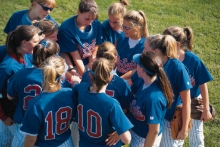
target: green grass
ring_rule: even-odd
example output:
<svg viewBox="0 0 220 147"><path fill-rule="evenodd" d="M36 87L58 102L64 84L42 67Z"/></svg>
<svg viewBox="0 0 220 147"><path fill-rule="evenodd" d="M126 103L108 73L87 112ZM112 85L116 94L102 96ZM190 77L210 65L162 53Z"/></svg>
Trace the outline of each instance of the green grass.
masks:
<svg viewBox="0 0 220 147"><path fill-rule="evenodd" d="M219 12L220 0L152 0L130 0L130 6L126 7L129 9L139 10L143 10L147 16L149 29L150 34L161 33L167 27L175 25L184 27L185 26L189 26L193 28L194 34L194 46L193 50L203 61L207 66L212 74L214 78L214 80L208 83L210 99L211 102L215 107L218 113L220 113L220 103L219 99L220 81L220 50L219 52L220 44L220 16ZM18 10L25 9L29 7L29 0L0 0L0 30L4 29L6 23L13 12ZM76 13L79 0L57 0L57 7L53 10L51 14L60 25L66 18L68 18ZM217 118L211 122L205 123L204 127L205 133L205 146L210 147L220 147L220 120L217 115ZM107 18L107 9L110 4L116 0L96 0L99 6L99 19L101 22ZM6 36L4 32L0 31L0 44L4 44ZM185 145L185 147L189 147L188 142Z"/></svg>

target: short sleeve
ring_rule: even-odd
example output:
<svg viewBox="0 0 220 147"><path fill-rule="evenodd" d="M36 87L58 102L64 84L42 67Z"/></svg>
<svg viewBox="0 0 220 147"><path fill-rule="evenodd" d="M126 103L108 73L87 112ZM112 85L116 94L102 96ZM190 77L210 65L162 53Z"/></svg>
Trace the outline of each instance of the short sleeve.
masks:
<svg viewBox="0 0 220 147"><path fill-rule="evenodd" d="M110 119L113 125L113 126L118 134L120 135L133 127L133 125L128 119L123 112L119 104L115 102L115 103L112 108L110 112Z"/></svg>
<svg viewBox="0 0 220 147"><path fill-rule="evenodd" d="M37 135L40 129L42 124L43 124L43 120L41 118L43 117L40 108L36 106L33 102L33 100L37 100L35 99L34 99L29 102L28 103L28 108L26 112L23 120L22 125L20 129L22 132L33 135Z"/></svg>
<svg viewBox="0 0 220 147"><path fill-rule="evenodd" d="M165 113L163 113L163 111L166 112L162 109L164 109L159 100L155 100L157 99L156 97L153 101L152 99L146 102L144 110L146 111L144 111L145 115L145 118L148 124L160 124L162 119L163 119Z"/></svg>
<svg viewBox="0 0 220 147"><path fill-rule="evenodd" d="M7 94L12 97L17 97L18 95L18 91L16 91L20 88L18 87L19 85L18 84L20 80L19 79L21 78L18 78L20 74L19 75L20 72L19 71L15 74L10 78L9 78L7 86Z"/></svg>

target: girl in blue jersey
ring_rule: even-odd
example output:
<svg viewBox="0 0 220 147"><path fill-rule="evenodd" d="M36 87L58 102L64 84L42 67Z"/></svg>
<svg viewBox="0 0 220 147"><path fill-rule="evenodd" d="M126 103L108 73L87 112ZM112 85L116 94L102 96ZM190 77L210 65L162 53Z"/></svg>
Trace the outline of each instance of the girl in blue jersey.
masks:
<svg viewBox="0 0 220 147"><path fill-rule="evenodd" d="M18 103L16 107L15 113L13 117L14 122L18 124L18 128L14 136L12 143L12 147L19 147L19 146L23 147L24 139L25 135L18 131L23 120L27 107L28 101L35 97L36 96L41 93L42 89L42 84L43 78L42 71L41 67L43 63L48 57L57 55L59 52L59 47L57 43L51 40L45 39L40 42L37 46L35 46L33 53L33 63L34 67L32 68L23 69L19 70L16 74L12 76L9 80L7 89L8 97L11 101L13 99L17 101Z"/></svg>
<svg viewBox="0 0 220 147"><path fill-rule="evenodd" d="M62 147L68 147L73 146L69 126L74 114L75 102L71 88L61 88L60 83L60 78L65 75L66 69L67 71L67 66L65 66L65 61L62 57L53 56L46 59L42 66L43 76L43 80L42 87L43 91L37 96L28 102L28 106L20 130L26 134L24 145L24 147L31 147L35 146L46 147L53 147L57 146Z"/></svg>
<svg viewBox="0 0 220 147"><path fill-rule="evenodd" d="M132 74L136 69L136 64L133 60L133 55L137 54L138 53L142 53L144 46L145 39L148 35L148 29L146 17L143 11L135 11L133 10L125 14L123 22L123 31L125 35L121 35L117 40L116 44L116 48L118 53L117 70L117 74L121 77L128 80Z"/></svg>
<svg viewBox="0 0 220 147"><path fill-rule="evenodd" d="M29 10L23 10L15 12L10 18L4 29L4 32L8 34L10 32L15 30L17 26L22 25L31 25L33 20L38 20L47 19L53 21L58 26L54 19L49 15L50 13L56 5L56 4L55 0L30 0L31 4Z"/></svg>
<svg viewBox="0 0 220 147"><path fill-rule="evenodd" d="M105 92L107 85L111 79L111 75L110 73L113 69L115 65L106 59L100 58L93 63L92 70L93 71L91 76L92 80L92 85L82 82L74 87L73 86L73 91L76 96L78 100L78 104L77 108L78 112L77 118L80 137L79 147L86 147L90 146L97 147L101 147L108 146L105 141L109 134L115 131L119 134L120 140L126 144L130 143L131 136L128 130L133 127L133 126L127 118L123 112L118 101L108 96Z"/></svg>
<svg viewBox="0 0 220 147"><path fill-rule="evenodd" d="M57 25L52 21L46 19L42 19L44 20L36 21L36 20L32 22L32 26L33 25L37 27L41 30L42 30L44 35L45 35L45 38L55 41L59 40L57 39L58 29Z"/></svg>
<svg viewBox="0 0 220 147"><path fill-rule="evenodd" d="M8 143L10 147L10 145L12 136L14 133L15 129L12 129L15 127L13 120L12 120L16 102L12 101L9 101L7 97L7 83L8 79L18 71L25 68L26 67L32 67L32 65L31 61L28 56L27 53L31 53L33 52L33 48L37 45L42 38L43 37L42 33L37 27L33 26L18 26L17 29L9 33L7 37L6 44L7 51L8 53L1 64L0 65L0 75L1 79L0 86L0 93L2 94L3 98L0 99L1 100L0 111L0 129L1 133L0 138L0 142L4 144L1 146L7 146ZM4 137L9 137L8 139L2 140L1 139L6 138Z"/></svg>
<svg viewBox="0 0 220 147"><path fill-rule="evenodd" d="M107 87L106 88L106 94L115 99L119 102L124 113L126 113L129 107L130 102L133 100L133 95L131 91L130 87L127 82L123 79L117 76L117 75L113 69L111 72L111 79ZM97 52L96 58L104 58L108 60L112 63L116 65L117 59L117 52L115 47L112 43L108 42L106 42L99 45ZM86 82L90 84L91 84L91 77L90 72L92 71L87 71L87 72L83 74L82 81L82 82ZM111 140L112 142L116 142L119 140L113 141L112 141L111 136L110 134L110 138L106 139L109 140ZM108 141L107 144L107 145L111 145ZM115 133L112 135L116 136L117 134ZM118 145L120 144L119 142Z"/></svg>
<svg viewBox="0 0 220 147"><path fill-rule="evenodd" d="M120 0L120 3L116 2L112 4L111 5L108 9L108 20L106 20L102 23L103 31L103 41L106 42L106 41L110 42L114 44L119 36L119 35L123 33L122 25L123 23L123 18L126 13L126 9L125 6L129 4L128 3L127 0Z"/></svg>
<svg viewBox="0 0 220 147"><path fill-rule="evenodd" d="M49 20L45 19L38 21L36 21L36 20L32 22L32 24L40 29L45 36L45 38L50 39L54 41L57 41L58 28L56 24L53 22ZM4 58L7 54L6 47L5 45L1 46L0 47L0 63L2 62Z"/></svg>
<svg viewBox="0 0 220 147"><path fill-rule="evenodd" d="M132 138L130 146L133 147L140 147L144 146L148 147L152 146L159 147L162 134L163 126L163 122L166 110L168 108L172 105L173 97L172 89L170 83L162 66L162 62L159 56L156 55L156 53L147 51L140 54L136 54L133 58L137 65L137 71L139 79L139 86L135 98L130 105L130 112L128 115L129 120L133 123L134 127L131 132Z"/></svg>
<svg viewBox="0 0 220 147"><path fill-rule="evenodd" d="M203 121L206 122L212 119L212 115L210 114L209 107L209 96L208 92L207 83L213 79L210 73L199 57L192 53L193 35L192 29L190 27L186 27L182 28L177 26L173 26L164 30L163 33L165 35L171 35L176 39L177 43L177 47L178 51L179 59L188 69L188 70L190 77L191 83L193 87L190 89L191 99L196 98L202 98L203 102L204 109L202 114L200 120L193 119L193 124L189 134L190 140L189 138L190 146L192 147L196 146L197 147L204 147L204 142L203 125Z"/></svg>
<svg viewBox="0 0 220 147"><path fill-rule="evenodd" d="M173 90L174 96L173 102L170 108L166 110L165 119L163 125L164 125L161 142L160 145L161 147L182 146L182 145L184 141L183 141L188 135L188 126L190 119L190 90L191 86L189 76L186 70L184 65L178 60L176 59L177 57L176 41L175 40L172 36L168 35L154 35L146 38L145 46L144 50L146 51L150 51L155 52L160 56L164 67L164 69L171 84ZM183 123L181 131L178 134L177 139L179 140L175 140L171 137L170 126L170 122L174 114L175 109L178 105L182 104L182 121Z"/></svg>
<svg viewBox="0 0 220 147"><path fill-rule="evenodd" d="M79 4L77 15L71 17L63 22L60 27L58 35L58 42L60 46L61 52L60 50L60 55L65 59L69 67L73 74L76 74L76 71L77 70L78 74L77 75L81 77L84 72L88 69L91 69L93 61L94 57L95 59L96 52L98 45L102 43L102 28L101 24L98 20L94 20L97 18L98 14L98 7L95 1L93 0L81 0ZM73 68L75 65L77 69Z"/></svg>

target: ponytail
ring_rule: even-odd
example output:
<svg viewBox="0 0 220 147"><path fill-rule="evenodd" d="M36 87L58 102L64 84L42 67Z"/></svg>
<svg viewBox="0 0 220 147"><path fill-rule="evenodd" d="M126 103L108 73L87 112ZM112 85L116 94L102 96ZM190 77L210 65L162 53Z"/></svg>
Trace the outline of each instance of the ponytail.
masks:
<svg viewBox="0 0 220 147"><path fill-rule="evenodd" d="M92 83L94 83L95 84L97 88L97 92L100 92L101 88L105 85L109 83L111 78L109 77L111 76L110 73L114 67L114 66L111 62L106 59L102 58L97 59L93 64L92 69L93 72L92 77Z"/></svg>
<svg viewBox="0 0 220 147"><path fill-rule="evenodd" d="M160 58L155 52L147 51L148 52L143 52L140 57L140 61L143 66L147 72L145 73L150 77L157 76L158 82L161 89L167 100L167 107L168 109L171 105L173 101L174 94L173 94L171 85L165 72L162 66L162 62ZM154 74L149 74L148 72L152 73Z"/></svg>
<svg viewBox="0 0 220 147"><path fill-rule="evenodd" d="M48 39L45 39L41 41L38 45L34 47L33 54L33 63L36 67L40 67L45 60L49 57L55 55L57 55L58 54L60 49L58 44L57 43L53 41Z"/></svg>
<svg viewBox="0 0 220 147"><path fill-rule="evenodd" d="M144 38L148 37L149 34L148 30L147 19L145 13L142 11L140 10L138 11L139 13L143 18L143 26L142 24L141 29L142 37L144 37Z"/></svg>
<svg viewBox="0 0 220 147"><path fill-rule="evenodd" d="M44 62L42 66L43 74L43 83L42 85L43 89L44 89L49 92L55 92L59 90L61 88L60 83L60 78L63 74L65 70L65 60L63 58L54 56L50 56L52 57L47 58L45 62Z"/></svg>
<svg viewBox="0 0 220 147"><path fill-rule="evenodd" d="M168 28L163 31L163 34L166 35L170 35L175 38L176 41L180 43L182 49L186 49L190 51L192 51L193 43L193 32L191 28L189 27L182 28L177 26L172 26Z"/></svg>

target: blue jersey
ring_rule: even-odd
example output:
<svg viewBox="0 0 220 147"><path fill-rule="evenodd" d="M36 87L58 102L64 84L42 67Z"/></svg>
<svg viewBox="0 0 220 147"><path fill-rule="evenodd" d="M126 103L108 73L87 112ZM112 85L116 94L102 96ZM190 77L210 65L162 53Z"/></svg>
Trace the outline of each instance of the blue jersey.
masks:
<svg viewBox="0 0 220 147"><path fill-rule="evenodd" d="M200 90L199 85L201 85L212 80L213 79L210 73L198 56L197 56L193 53L189 51L185 51L185 57L182 63L188 68L189 75L190 77L191 83L193 87L190 89L191 97L192 98L198 97L200 94Z"/></svg>
<svg viewBox="0 0 220 147"><path fill-rule="evenodd" d="M129 38L125 37L125 35L120 35L120 36L117 41L117 45L116 48L118 53L117 68L117 73L120 77L121 76L131 70L136 69L137 64L133 61L133 57L135 54L142 53L144 46L145 38L141 38L141 40L134 46L136 47L130 48L129 45Z"/></svg>
<svg viewBox="0 0 220 147"><path fill-rule="evenodd" d="M141 137L146 138L147 135L149 131L149 125L147 124L159 124L160 126L159 134L158 135L162 132L164 116L166 111L167 101L161 89L157 80L155 80L152 84L147 87L143 89L144 83L144 82L141 78L137 79L141 81L141 82L138 90L136 94L135 98L130 105L130 112L128 115L129 120L131 121L134 126L132 129L135 133Z"/></svg>
<svg viewBox="0 0 220 147"><path fill-rule="evenodd" d="M85 66L86 65L88 64L88 56L89 58L92 54L92 52L95 48L95 46L101 44L102 42L101 38L102 38L102 28L101 24L98 20L94 20L91 24L92 25L87 26L83 33L80 29L78 29L76 22L77 15L72 17L64 21L61 25L59 29L58 38L58 43L60 47L60 52L71 52L78 51Z"/></svg>
<svg viewBox="0 0 220 147"><path fill-rule="evenodd" d="M35 97L36 96L41 93L42 89L43 75L42 70L39 68L29 68L27 69L22 69L20 70L13 76L8 80L7 92L9 96L14 97L15 100L16 98L18 102L13 118L16 123L21 124L23 120L24 115L27 108L28 101Z"/></svg>
<svg viewBox="0 0 220 147"><path fill-rule="evenodd" d="M105 20L102 24L103 31L102 29L103 37L102 39L104 43L105 42L107 41L112 43L113 44L115 43L117 39L121 34L117 31L112 29L109 23L109 20ZM123 32L120 33L124 34Z"/></svg>
<svg viewBox="0 0 220 147"><path fill-rule="evenodd" d="M115 131L120 135L125 132L132 128L133 126L123 112L119 104L116 100L111 98L107 95L104 93L91 93L89 90L90 85L87 83L82 82L74 87L73 86L73 91L76 96L77 94L78 100L78 104L77 108L78 112L77 118L80 137L80 141L79 146L82 147L101 147L106 146L106 142L104 141L108 138L108 134L112 133Z"/></svg>
<svg viewBox="0 0 220 147"><path fill-rule="evenodd" d="M3 97L7 97L7 80L18 71L18 70L23 69L27 67L32 67L32 61L31 63L30 59L26 53L24 56L24 63L22 63L18 61L11 56L10 55L6 55L6 56L3 61L0 65L0 75L1 79L0 86L0 93L2 93Z"/></svg>
<svg viewBox="0 0 220 147"><path fill-rule="evenodd" d="M124 109L128 109L129 107L130 102L133 100L133 95L131 91L130 87L127 82L123 79L117 76L118 75L113 75L113 76L106 89L106 94L113 98L115 98L120 104L123 110ZM89 76L89 72L91 71L87 71L83 74L82 79L81 83L82 82L86 82L90 84L91 84L91 78Z"/></svg>
<svg viewBox="0 0 220 147"><path fill-rule="evenodd" d="M6 45L2 45L1 47L0 45L0 64L2 62L7 54L6 47Z"/></svg>
<svg viewBox="0 0 220 147"><path fill-rule="evenodd" d="M191 88L192 88L190 81L189 74L188 74L185 66L180 61L176 59L172 59L168 58L168 59L164 66L164 71L165 71L168 78L172 87L174 95L174 100L170 108L167 109L165 117L166 120L171 121L172 117L173 117L176 106L180 105L182 102L180 96L180 92L187 90L188 90ZM137 79L138 79L138 77L137 73L134 73L131 78L132 82L133 82L132 89L133 90L137 91L138 86L140 86Z"/></svg>
<svg viewBox="0 0 220 147"><path fill-rule="evenodd" d="M28 107L21 127L20 130L25 133L29 134L33 136L37 136L37 140L35 144L35 146L46 147L53 147L61 145L63 143L70 137L71 133L69 126L73 117L73 112L75 105L75 101L74 99L72 90L69 88L63 88L59 90L60 91L50 93L44 92L43 92L28 102Z"/></svg>
<svg viewBox="0 0 220 147"><path fill-rule="evenodd" d="M15 30L17 26L22 25L31 25L32 23L32 21L28 18L28 14L29 10L20 10L22 11L18 11L14 13L13 13L8 22L6 25L5 29L4 27L4 32L8 34L10 32ZM58 26L58 25L54 19L49 15L47 15L45 19L47 19L53 22Z"/></svg>

